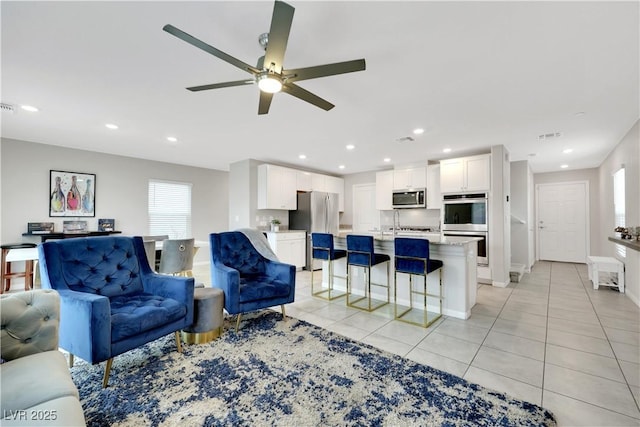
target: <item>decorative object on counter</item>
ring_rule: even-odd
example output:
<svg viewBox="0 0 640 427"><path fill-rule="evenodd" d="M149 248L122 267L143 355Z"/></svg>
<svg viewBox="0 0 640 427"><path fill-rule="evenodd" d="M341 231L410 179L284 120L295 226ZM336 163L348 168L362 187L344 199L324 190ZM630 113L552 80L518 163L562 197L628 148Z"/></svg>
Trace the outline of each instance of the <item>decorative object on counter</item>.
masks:
<svg viewBox="0 0 640 427"><path fill-rule="evenodd" d="M98 230L101 231L114 231L115 229L115 220L113 219L102 218L98 220Z"/></svg>
<svg viewBox="0 0 640 427"><path fill-rule="evenodd" d="M95 217L95 192L96 174L51 170L50 171L49 202L50 208L49 217L67 216L76 217Z"/></svg>
<svg viewBox="0 0 640 427"><path fill-rule="evenodd" d="M271 231L274 232L278 232L279 230L279 225L280 227L281 222L280 220L276 218L271 220Z"/></svg>
<svg viewBox="0 0 640 427"><path fill-rule="evenodd" d="M63 223L63 233L86 233L88 230L88 226L87 221L77 221L73 220L66 221L66 219Z"/></svg>
<svg viewBox="0 0 640 427"><path fill-rule="evenodd" d="M31 234L39 234L54 233L54 222L28 222L27 232Z"/></svg>

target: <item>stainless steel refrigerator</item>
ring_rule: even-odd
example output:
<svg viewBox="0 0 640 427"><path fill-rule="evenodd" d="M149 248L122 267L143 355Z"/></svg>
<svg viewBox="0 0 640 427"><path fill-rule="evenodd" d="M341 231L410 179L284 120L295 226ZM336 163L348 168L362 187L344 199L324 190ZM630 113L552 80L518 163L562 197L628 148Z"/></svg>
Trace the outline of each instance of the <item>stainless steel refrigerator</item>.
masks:
<svg viewBox="0 0 640 427"><path fill-rule="evenodd" d="M328 233L337 235L339 226L339 213L338 194L334 193L319 192L298 193L297 198L297 211L289 211L289 229L296 230L307 230L306 270L321 268L321 261L316 261L313 264L312 253L311 232Z"/></svg>

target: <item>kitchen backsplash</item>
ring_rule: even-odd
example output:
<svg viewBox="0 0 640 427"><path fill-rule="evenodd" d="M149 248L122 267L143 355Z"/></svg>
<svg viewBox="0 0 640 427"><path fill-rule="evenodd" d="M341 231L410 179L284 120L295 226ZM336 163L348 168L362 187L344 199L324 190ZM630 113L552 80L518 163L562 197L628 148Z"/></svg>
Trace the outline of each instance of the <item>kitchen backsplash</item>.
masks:
<svg viewBox="0 0 640 427"><path fill-rule="evenodd" d="M419 227L430 227L439 230L440 228L440 210L436 209L398 209L400 225L402 227L414 226ZM381 228L392 228L394 219L394 211L380 211L380 222Z"/></svg>

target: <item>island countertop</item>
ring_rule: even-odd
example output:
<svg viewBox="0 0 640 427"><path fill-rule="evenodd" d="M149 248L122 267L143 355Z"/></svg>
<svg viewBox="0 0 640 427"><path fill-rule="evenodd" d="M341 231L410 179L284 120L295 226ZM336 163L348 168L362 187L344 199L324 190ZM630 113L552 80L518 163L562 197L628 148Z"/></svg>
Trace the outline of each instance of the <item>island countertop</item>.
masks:
<svg viewBox="0 0 640 427"><path fill-rule="evenodd" d="M401 234L396 234L395 237L392 233L386 232L351 232L347 233L339 233L335 237L338 239L342 238L343 240L348 234L359 235L369 235L373 236L374 240L382 242L389 241L393 241L397 238L415 238L428 239L431 244L440 245L452 245L463 246L469 243L478 241L483 239L478 237L466 236L445 236L440 233L431 233L409 234L405 235Z"/></svg>
<svg viewBox="0 0 640 427"><path fill-rule="evenodd" d="M359 232L341 233L334 237L334 245L336 249L346 249L346 236L350 234L357 235L371 235L374 239L374 248L375 252L389 255L390 259L394 260L394 241L396 237L421 238L430 240L430 257L442 261L444 265L442 272L442 314L461 319L466 319L470 317L472 307L476 304L477 284L477 241L481 238L462 236L443 236L439 233L419 233L408 235L378 232ZM389 283L394 287L395 274L390 274L386 277L386 268L373 268L370 274L372 283ZM334 266L334 273L339 276L346 276L346 266L343 257L342 262L337 262ZM432 290L437 289L438 275L431 274L428 279ZM406 290L408 286L406 274L397 277L401 282L401 288ZM372 295L379 300L384 300L385 296L372 288ZM399 301L404 305L408 305L409 299L405 297ZM326 268L323 268L323 282L327 281L325 275ZM422 303L413 297L415 304ZM429 310L434 312L431 301ZM393 270L393 261L391 261L391 270Z"/></svg>

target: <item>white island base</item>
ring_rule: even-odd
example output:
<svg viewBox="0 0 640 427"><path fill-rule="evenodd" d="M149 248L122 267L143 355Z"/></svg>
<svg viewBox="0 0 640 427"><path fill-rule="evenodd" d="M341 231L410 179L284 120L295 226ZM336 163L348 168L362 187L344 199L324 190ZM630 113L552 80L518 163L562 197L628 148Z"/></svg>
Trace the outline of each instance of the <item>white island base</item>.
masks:
<svg viewBox="0 0 640 427"><path fill-rule="evenodd" d="M477 276L476 271L477 263L476 244L477 238L452 237L430 238L430 257L442 261L444 265L442 273L442 314L459 319L468 319L471 314L471 308L476 304L477 284ZM390 302L394 304L394 245L393 238L388 236L380 237L375 236L374 241L374 248L375 252L389 255L391 260L389 268ZM409 276L405 274L398 274L398 304L409 307ZM352 267L353 282L352 287L354 295L364 295L364 274L362 268ZM385 275L387 270L385 262L372 268L371 282L376 283L386 284ZM428 294L437 294L439 286L439 275L437 271L428 275ZM346 257L334 261L334 273L339 276L346 276ZM386 300L386 290L377 286L371 286L372 298L379 301ZM429 297L428 302L428 312L439 313L439 306L437 298ZM335 237L334 244L336 249L346 249L346 239L342 237ZM334 289L346 292L346 281L336 278L334 282ZM422 278L414 275L413 285L415 291L423 288ZM413 295L413 304L414 308L421 308L423 304L422 296ZM322 284L323 288L327 288L327 261L323 265Z"/></svg>

